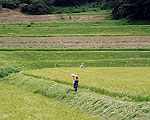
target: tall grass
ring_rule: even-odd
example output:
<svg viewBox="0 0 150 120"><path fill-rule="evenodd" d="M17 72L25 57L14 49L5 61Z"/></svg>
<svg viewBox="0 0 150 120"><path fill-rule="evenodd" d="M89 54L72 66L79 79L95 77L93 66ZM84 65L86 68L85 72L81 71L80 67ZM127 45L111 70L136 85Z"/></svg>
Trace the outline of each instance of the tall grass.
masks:
<svg viewBox="0 0 150 120"><path fill-rule="evenodd" d="M6 77L7 76L13 73L16 73L21 71L21 67L20 69L19 65L13 64L7 64L7 66L1 66L0 69L0 78ZM5 63L5 65L6 65L6 64Z"/></svg>
<svg viewBox="0 0 150 120"><path fill-rule="evenodd" d="M114 120L119 119L149 119L150 117L149 110L150 112L149 103L142 102L144 103L131 102L123 101L119 99L118 100L113 98L94 93L84 89L79 89L79 92L75 93L67 94L71 89L72 91L72 86L59 83L56 80L55 82L51 80L45 79L41 77L35 77L23 75L22 73L17 73L4 78L0 80L0 89L2 83L4 84L11 85L15 86L30 92L43 94L42 95L50 98L54 98L54 99L56 103L56 100L64 104L73 108L75 108L76 113L72 113L74 114L81 119L84 119L85 116L81 113L77 115L76 114L77 110L76 109L81 109L81 110L99 117L99 119L111 119L113 118ZM35 109L36 109L37 101L39 106L38 110L41 111L43 107L45 108L47 113L51 115L52 111L50 110L54 110L53 106L49 105L50 103L46 104L48 106L46 107L44 107L45 103L44 105L39 101L45 102L44 97L43 99L40 95L39 98L35 95L33 95L37 98L34 99L31 95L27 94L27 95L19 89L7 87L3 93L3 89L1 90L2 94L1 93L3 99L0 99L0 101L3 100L0 104L6 103L9 99L12 102L8 102L13 104L12 108L14 112L15 108L14 107L18 105L24 106L24 103L28 103L31 107L35 107L34 111L34 112L38 113ZM61 114L63 118L63 119L67 117L66 114L68 114L68 109L63 107L59 110L59 105L53 102L52 103L57 108L58 112L62 112ZM6 94L5 99L8 94L8 99L5 100L3 96L4 96L5 92ZM28 101L27 101L29 97L30 95L31 100L29 104ZM37 100L36 101L34 104L32 104L32 100ZM15 100L14 98L13 101L11 96L15 96ZM67 119L74 119L73 115L72 117ZM11 105L7 103L8 107L12 106ZM71 108L69 112L73 112ZM22 111L17 111L18 114ZM30 114L32 114L32 111L30 111ZM24 109L28 110L26 107ZM47 108L48 107L49 108L47 112ZM81 115L83 118L79 117ZM16 103L16 99L17 97L17 101ZM2 110L4 109L0 109L0 111ZM27 115L28 115L26 111L25 111ZM91 118L92 120L95 118ZM25 97L26 99L23 98ZM65 113L63 112L66 111Z"/></svg>
<svg viewBox="0 0 150 120"><path fill-rule="evenodd" d="M87 68L83 69L77 68L52 68L50 69L46 69L30 71L24 72L25 75L29 75L37 77L46 78L44 79L50 80L61 83L66 84L72 84L72 81L70 76L73 72L74 73L80 76L80 88L84 88L92 90L92 91L111 96L116 97L125 98L130 99L136 101L150 101L150 97L149 80L150 75L149 74L150 69L148 68Z"/></svg>
<svg viewBox="0 0 150 120"><path fill-rule="evenodd" d="M50 99L44 97L40 95L27 92L18 88L12 86L6 85L0 83L0 98L1 96L0 103L1 108L0 111L0 119L2 120L6 119L16 120L28 120L26 119L35 120L39 119L42 120L60 120L64 119L69 120L98 120L98 119L82 112L81 110L76 110L69 107L63 105L57 102Z"/></svg>

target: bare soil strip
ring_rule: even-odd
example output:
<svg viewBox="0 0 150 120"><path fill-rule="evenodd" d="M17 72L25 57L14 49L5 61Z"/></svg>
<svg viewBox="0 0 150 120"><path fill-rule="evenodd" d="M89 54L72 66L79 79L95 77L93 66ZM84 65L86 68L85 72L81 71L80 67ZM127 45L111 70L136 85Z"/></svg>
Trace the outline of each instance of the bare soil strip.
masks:
<svg viewBox="0 0 150 120"><path fill-rule="evenodd" d="M120 36L118 37L65 37L61 38L57 37L47 38L0 38L0 48L150 48L150 36Z"/></svg>

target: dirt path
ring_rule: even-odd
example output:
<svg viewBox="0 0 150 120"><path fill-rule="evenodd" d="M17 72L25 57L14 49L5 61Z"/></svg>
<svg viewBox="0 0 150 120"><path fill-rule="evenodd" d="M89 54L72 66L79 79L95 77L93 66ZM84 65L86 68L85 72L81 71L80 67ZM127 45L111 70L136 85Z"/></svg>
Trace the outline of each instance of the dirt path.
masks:
<svg viewBox="0 0 150 120"><path fill-rule="evenodd" d="M57 37L47 38L0 38L0 48L150 48L150 36L121 36L119 37L65 37L61 38Z"/></svg>

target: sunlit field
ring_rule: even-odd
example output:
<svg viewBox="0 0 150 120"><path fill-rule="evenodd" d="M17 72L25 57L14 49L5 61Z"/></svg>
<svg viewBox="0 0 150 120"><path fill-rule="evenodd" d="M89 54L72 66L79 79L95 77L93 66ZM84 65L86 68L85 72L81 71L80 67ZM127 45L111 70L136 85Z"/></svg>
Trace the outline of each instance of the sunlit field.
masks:
<svg viewBox="0 0 150 120"><path fill-rule="evenodd" d="M132 99L132 100L141 101L146 100L146 101L150 99L150 80L150 76L149 71L150 73L150 68L126 68L128 67L120 68L109 68L111 67L105 68L106 67L100 68L92 68L88 67L90 68L82 68L84 69L78 68L54 68L48 69L36 70L24 72L24 74L28 75L35 76L64 83L68 84L72 84L71 74L73 73L79 75L80 79L80 88L88 88L94 91L95 91L112 96L119 97L128 97Z"/></svg>
<svg viewBox="0 0 150 120"><path fill-rule="evenodd" d="M69 107L68 107L57 102L44 97L40 95L36 95L14 87L2 84L0 84L0 97L1 95L0 102L0 119L3 120L44 120L65 120L63 119L70 120L97 120L96 118L92 117L91 117L87 114L86 114L79 110L74 110Z"/></svg>
<svg viewBox="0 0 150 120"><path fill-rule="evenodd" d="M11 10L10 12L0 13L0 95L0 120L98 120L150 120L150 51L150 23L147 21L128 21L125 17L125 19L114 20L111 15L111 11L99 11L79 13L58 14L46 15L29 15L18 12L14 12ZM79 76L79 86L77 92L74 91L71 74L75 74ZM81 63L85 64L85 68L80 68Z"/></svg>
<svg viewBox="0 0 150 120"><path fill-rule="evenodd" d="M123 21L105 20L104 21L80 22L61 22L41 23L33 23L35 24L27 23L4 23L0 24L0 37L10 37L14 38L19 37L85 37L112 36L149 36L150 34L150 29L149 31L150 25L123 25L125 24L121 22Z"/></svg>

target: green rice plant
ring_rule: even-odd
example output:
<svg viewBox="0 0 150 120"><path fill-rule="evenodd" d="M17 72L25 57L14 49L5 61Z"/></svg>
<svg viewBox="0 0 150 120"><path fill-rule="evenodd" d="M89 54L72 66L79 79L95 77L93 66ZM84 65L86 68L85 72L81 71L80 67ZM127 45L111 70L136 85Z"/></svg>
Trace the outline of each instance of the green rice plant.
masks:
<svg viewBox="0 0 150 120"><path fill-rule="evenodd" d="M25 91L29 91L33 93L38 94L37 93L49 98L54 98L55 102L51 103L55 105L58 101L64 104L73 108L78 112L79 109L88 113L92 114L100 119L109 119L113 118L114 120L119 119L149 119L150 117L149 110L150 112L149 103L150 102L143 102L139 103L135 102L122 101L122 100L110 97L95 93L96 92L90 92L90 90L80 89L79 88L79 92L75 93L73 92L72 87L73 86L67 85L63 84L56 81L50 80L47 78L43 79L43 78L39 76L29 75L31 76L23 75L26 73L20 72L22 73L13 74L0 80L0 87L1 89L1 84L3 84L7 87L3 93L3 88L0 93L1 97L0 101L0 105L10 100L13 105L13 108L11 104L6 104L8 105L10 111L10 107L14 111L16 106L18 109L18 105L24 108L24 103L26 103L29 101L24 102L24 98L23 97L27 98L30 96L29 94L25 95ZM48 103L46 108L41 104L40 100L36 97L35 101L38 101L40 108L38 109L40 113L43 107L44 107L48 113L52 110L53 110L53 106L50 107ZM36 108L35 104L38 103L34 101L35 103L31 105L30 105L31 101L27 104L29 105L33 108L35 114L36 113L37 114ZM15 102L16 97L18 101L19 98L20 103L17 102L17 106ZM60 110L56 107L57 110L63 114L63 111ZM6 109L0 109L0 113L4 113L2 112ZM5 99L7 95L12 98ZM68 94L69 90L72 90L72 93ZM28 110L29 109L23 109L23 111L19 111L24 113L24 110ZM6 86L11 84L12 89L8 86ZM62 116L62 119L65 119L67 117ZM79 118L84 120L84 116L82 115L83 118ZM14 96L15 98L15 99L11 100ZM32 111L30 111L30 116L32 113ZM14 116L18 114L13 113ZM6 94L5 98L4 96L5 92L6 93ZM42 96L39 97L44 101L42 98ZM47 111L47 106L49 110L50 111ZM22 94L21 90L22 91L25 90ZM21 89L15 88L16 87L18 87ZM29 100L34 98L31 97ZM66 111L65 107L63 110ZM13 88L12 85L15 86ZM47 117L50 116L49 114ZM36 96L38 95L33 95Z"/></svg>
<svg viewBox="0 0 150 120"><path fill-rule="evenodd" d="M87 52L77 51L79 52L73 51L72 52L66 51L62 52L58 51L52 51L54 52L48 51L15 51L11 52L7 51L1 51L0 54L0 66L8 66L15 63L17 66L21 67L22 70L41 69L44 68L63 67L76 67L80 66L81 63L85 63L86 65L86 67L148 67L150 66L149 61L150 63L150 52Z"/></svg>
<svg viewBox="0 0 150 120"><path fill-rule="evenodd" d="M123 67L118 68L114 68L108 67L107 68L103 67L104 68L86 68L82 69L78 68L55 68L38 70L28 71L24 72L24 74L28 76L28 75L35 76L43 78L47 80L51 80L59 83L68 84L72 84L71 76L69 76L73 73L79 75L80 79L80 87L92 90L92 91L111 96L115 97L126 98L136 101L149 101L150 99L149 79L150 75L149 74L150 69L148 68L131 68L127 67L121 68Z"/></svg>
<svg viewBox="0 0 150 120"><path fill-rule="evenodd" d="M91 37L98 36L96 37L103 36L149 36L150 34L150 25L131 25L122 21L118 20L101 20L103 21L79 22L59 22L35 23L31 26L33 27L25 27L30 23L6 23L0 24L0 37L24 37L68 37Z"/></svg>
<svg viewBox="0 0 150 120"><path fill-rule="evenodd" d="M12 64L5 64L5 66L1 66L0 69L0 78L2 78L9 75L13 73L20 72L21 71L21 67L20 69L19 65L14 64L10 63Z"/></svg>
<svg viewBox="0 0 150 120"><path fill-rule="evenodd" d="M0 103L0 108L1 106L0 113L0 119L3 120L28 120L26 119L35 120L40 119L40 120L44 119L51 120L65 120L63 119L70 120L98 120L98 118L92 117L89 115L85 113L80 110L76 110L69 107L63 105L53 100L49 99L37 94L36 95L12 86L6 85L0 83L0 98L1 96Z"/></svg>
<svg viewBox="0 0 150 120"><path fill-rule="evenodd" d="M70 90L72 90L72 87L70 87L63 85L57 83L52 81L47 81L39 77L36 78L28 76L24 76L23 74L19 73L14 75L13 74L7 77L3 78L1 82L12 85L23 88L24 89L34 93L39 93L43 95L44 96L46 96L52 98L56 98L56 97L60 99L63 99Z"/></svg>

